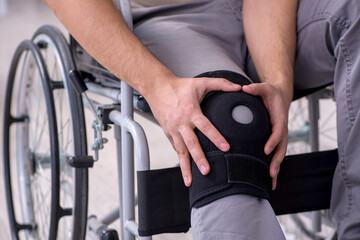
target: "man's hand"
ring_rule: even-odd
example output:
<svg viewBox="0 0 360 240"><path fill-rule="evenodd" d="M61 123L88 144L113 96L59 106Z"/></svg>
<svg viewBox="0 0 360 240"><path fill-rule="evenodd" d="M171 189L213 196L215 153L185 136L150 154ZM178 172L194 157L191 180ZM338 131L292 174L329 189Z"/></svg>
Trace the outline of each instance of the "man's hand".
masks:
<svg viewBox="0 0 360 240"><path fill-rule="evenodd" d="M244 0L243 9L243 21L246 39L251 57L254 63L257 73L262 84L255 84L243 88L244 91L254 95L261 96L270 114L273 132L268 141L265 147L265 153L268 154L276 147L276 151L271 163L270 170L270 174L273 179L273 189L276 189L276 181L282 160L285 155L287 142L287 120L289 107L292 99L293 91L293 68L295 59L296 41L296 21L298 0Z"/></svg>
<svg viewBox="0 0 360 240"><path fill-rule="evenodd" d="M241 86L235 85L224 79L202 78L179 79L156 58L152 54L128 28L123 18L111 0L79 0L75 3L71 0L44 0L53 10L75 39L100 63L121 80L126 82L146 98L156 118L178 154L185 184L189 186L192 180L189 156L189 152L203 174L207 174L210 168L194 132L194 128L198 128L202 132L217 146L224 151L229 150L229 144L202 113L199 104L206 94L211 91L239 91Z"/></svg>
<svg viewBox="0 0 360 240"><path fill-rule="evenodd" d="M269 112L272 126L272 133L267 142L264 148L264 152L268 155L273 152L274 148L275 150L270 166L270 175L273 179L272 184L273 191L276 187L277 177L280 169L280 165L286 153L287 144L288 122L288 106L287 101L281 89L272 84L266 83L255 83L257 84L246 85L242 87L243 91L252 95L259 96L262 98L264 104Z"/></svg>
<svg viewBox="0 0 360 240"><path fill-rule="evenodd" d="M203 175L207 175L210 171L210 167L206 159L194 130L196 128L202 132L206 136L222 151L228 151L230 147L226 140L203 114L200 108L200 103L208 92L215 91L240 91L242 86L232 83L226 79L212 78L181 78L174 77L164 85L155 87L145 96L150 106L155 117L160 124L164 132L177 152L182 173L185 185L190 187L192 180L189 152Z"/></svg>

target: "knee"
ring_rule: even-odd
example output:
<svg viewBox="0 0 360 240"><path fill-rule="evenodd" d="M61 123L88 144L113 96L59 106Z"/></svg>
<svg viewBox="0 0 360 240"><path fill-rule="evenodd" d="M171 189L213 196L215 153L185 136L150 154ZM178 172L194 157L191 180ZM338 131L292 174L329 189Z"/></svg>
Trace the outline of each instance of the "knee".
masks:
<svg viewBox="0 0 360 240"><path fill-rule="evenodd" d="M269 192L271 188L271 179L269 175L269 166L271 158L264 153L264 147L267 140L271 133L271 126L268 113L260 98L241 92L233 92L229 93L221 92L212 92L206 96L201 105L203 112L230 144L230 150L225 153L221 151L205 136L200 132L196 130L199 141L210 165L211 170L208 175L203 176L197 168L195 164L192 164L193 183L190 188L190 197L191 205L196 206L202 206L215 200L228 195L244 193L263 198L269 198ZM224 77L235 82L240 80L243 84L249 84L250 81L238 74L234 73Z"/></svg>

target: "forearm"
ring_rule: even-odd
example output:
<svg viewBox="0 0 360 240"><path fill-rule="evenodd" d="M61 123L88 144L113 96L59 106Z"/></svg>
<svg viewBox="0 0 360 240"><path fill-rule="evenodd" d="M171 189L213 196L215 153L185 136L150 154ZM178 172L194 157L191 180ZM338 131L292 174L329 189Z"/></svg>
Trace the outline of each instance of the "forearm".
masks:
<svg viewBox="0 0 360 240"><path fill-rule="evenodd" d="M293 95L293 70L296 46L296 26L297 0L244 0L243 11L243 19L246 38L249 50L259 77L262 82L268 82L280 87L289 106Z"/></svg>
<svg viewBox="0 0 360 240"><path fill-rule="evenodd" d="M76 0L78 1L66 0L54 1L48 0L47 4L52 8L56 15L74 37L93 57L115 75L129 84L144 95L158 84L162 84L170 78L174 77L172 73L151 54L126 25L124 20L116 8L111 0Z"/></svg>

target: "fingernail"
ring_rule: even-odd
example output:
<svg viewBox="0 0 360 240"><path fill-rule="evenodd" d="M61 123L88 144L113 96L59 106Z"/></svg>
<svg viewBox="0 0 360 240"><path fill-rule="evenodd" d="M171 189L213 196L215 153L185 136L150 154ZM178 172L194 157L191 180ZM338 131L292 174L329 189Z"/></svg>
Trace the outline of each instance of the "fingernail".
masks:
<svg viewBox="0 0 360 240"><path fill-rule="evenodd" d="M220 146L221 150L226 151L228 150L229 145L225 143L221 143Z"/></svg>
<svg viewBox="0 0 360 240"><path fill-rule="evenodd" d="M189 186L190 185L190 181L189 177L184 177L184 181L186 186Z"/></svg>
<svg viewBox="0 0 360 240"><path fill-rule="evenodd" d="M274 171L275 175L278 174L278 168L275 168Z"/></svg>
<svg viewBox="0 0 360 240"><path fill-rule="evenodd" d="M207 169L205 165L201 165L200 170L203 175L205 175L207 173Z"/></svg>
<svg viewBox="0 0 360 240"><path fill-rule="evenodd" d="M268 147L266 151L266 155L269 155L273 150L274 149L270 146L271 147Z"/></svg>
<svg viewBox="0 0 360 240"><path fill-rule="evenodd" d="M277 181L276 179L273 183L272 190L275 190L277 186Z"/></svg>

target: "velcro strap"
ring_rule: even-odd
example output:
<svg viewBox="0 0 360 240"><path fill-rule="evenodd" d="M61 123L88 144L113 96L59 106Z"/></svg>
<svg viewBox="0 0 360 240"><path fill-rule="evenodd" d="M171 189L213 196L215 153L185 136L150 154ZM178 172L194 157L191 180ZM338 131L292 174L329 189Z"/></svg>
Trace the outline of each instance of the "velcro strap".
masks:
<svg viewBox="0 0 360 240"><path fill-rule="evenodd" d="M248 155L240 154L225 154L225 158L227 165L228 179L228 183L248 183L263 189L267 191L270 191L269 179L271 181L269 173L269 167L266 163L259 159Z"/></svg>
<svg viewBox="0 0 360 240"><path fill-rule="evenodd" d="M211 170L208 175L202 175L195 163L192 161L192 168L193 182L189 189L190 199L190 205L193 207L200 207L225 196L236 194L247 194L262 198L269 199L269 193L271 190L271 178L269 174L269 166L260 159L248 155L225 153L218 151L206 154L206 157L209 162Z"/></svg>

